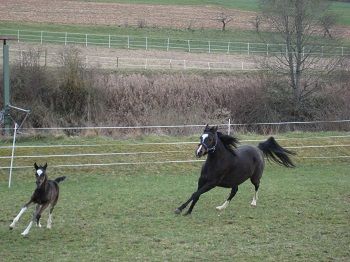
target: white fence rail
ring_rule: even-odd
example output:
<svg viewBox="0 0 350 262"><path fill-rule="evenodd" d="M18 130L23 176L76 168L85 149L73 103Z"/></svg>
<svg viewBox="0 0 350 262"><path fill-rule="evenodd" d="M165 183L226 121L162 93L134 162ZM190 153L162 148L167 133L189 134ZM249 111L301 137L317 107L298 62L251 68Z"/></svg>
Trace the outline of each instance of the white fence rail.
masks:
<svg viewBox="0 0 350 262"><path fill-rule="evenodd" d="M255 63L242 61L230 62L203 61L178 59L144 58L116 57L110 56L111 57L88 55L81 55L82 60L88 68L94 68L98 67L106 69L114 69L118 68L125 69L157 69L190 70L205 70L236 71L260 70L259 66ZM60 54L45 51L39 51L34 54L40 65L55 66L61 66ZM15 62L20 63L23 61L23 57L32 55L33 51L23 50L16 50L10 49L10 62ZM2 52L0 55L0 64L2 64Z"/></svg>
<svg viewBox="0 0 350 262"><path fill-rule="evenodd" d="M161 142L136 142L132 143L125 141L115 141L85 144L46 144L40 143L32 145L16 145L16 155L11 155L15 145L4 145L0 146L0 170L6 170L10 169L10 160L14 162L13 169L19 169L32 168L32 165L27 164L36 161L50 161L50 167L76 167L74 168L131 165L164 164L195 163L203 161L194 158L193 151L198 141L171 141L165 142L163 138ZM277 134L273 134L279 142L288 142L289 148L298 153L297 158L304 159L326 161L349 161L350 131L338 135L334 134L330 134L323 136L313 136L311 135L300 137L300 132L281 137ZM52 131L66 129L132 129L177 128L195 128L202 131L203 125L187 125L165 126L157 125L159 126L141 126L109 127L68 127L46 128L31 128L23 129L24 132L31 130L39 131L46 130ZM292 122L276 123L255 123L252 125L307 125L336 124L341 124L345 130L350 130L349 126L350 120L341 120L337 121ZM218 125L222 131L227 130L228 132L234 127L239 127L253 124L228 124L224 123ZM263 140L241 140L242 143L257 143ZM91 163L91 157L94 157L95 163ZM306 149L309 153L303 154ZM153 151L152 146L157 146ZM43 153L47 150L47 154Z"/></svg>
<svg viewBox="0 0 350 262"><path fill-rule="evenodd" d="M109 48L128 49L142 49L147 50L151 49L167 51L182 51L187 52L241 54L252 55L268 55L286 53L286 44L280 44L252 43L244 42L192 39L158 38L145 36L147 37L127 35L112 35L92 34L61 32L40 31L18 30L0 28L0 35L16 36L18 42L31 42L43 44L47 43L64 45L75 44L85 46L100 46ZM303 51L305 53L317 56L345 56L350 55L350 47L338 46L326 46L328 45L318 46L314 45L305 47Z"/></svg>

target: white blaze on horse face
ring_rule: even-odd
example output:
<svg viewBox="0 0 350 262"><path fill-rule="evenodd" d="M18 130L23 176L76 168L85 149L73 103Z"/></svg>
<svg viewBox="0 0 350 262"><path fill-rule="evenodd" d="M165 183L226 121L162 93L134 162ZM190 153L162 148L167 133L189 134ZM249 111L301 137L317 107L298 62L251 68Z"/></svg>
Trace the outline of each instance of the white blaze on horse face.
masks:
<svg viewBox="0 0 350 262"><path fill-rule="evenodd" d="M201 137L202 141L203 141L210 135L206 134L203 134Z"/></svg>
<svg viewBox="0 0 350 262"><path fill-rule="evenodd" d="M43 173L44 172L40 169L39 168L36 172L38 176L41 176Z"/></svg>
<svg viewBox="0 0 350 262"><path fill-rule="evenodd" d="M202 146L201 144L198 148L196 153L197 155L198 156L201 151L202 147Z"/></svg>

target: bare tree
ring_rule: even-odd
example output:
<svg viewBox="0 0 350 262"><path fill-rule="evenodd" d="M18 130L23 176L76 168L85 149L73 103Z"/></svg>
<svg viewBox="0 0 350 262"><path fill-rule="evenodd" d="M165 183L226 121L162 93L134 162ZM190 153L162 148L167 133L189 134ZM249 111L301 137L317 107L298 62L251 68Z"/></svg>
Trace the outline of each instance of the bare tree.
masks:
<svg viewBox="0 0 350 262"><path fill-rule="evenodd" d="M221 12L215 20L216 20L222 23L222 31L225 31L226 27L227 24L232 21L233 17L223 12Z"/></svg>
<svg viewBox="0 0 350 262"><path fill-rule="evenodd" d="M264 65L275 72L287 76L289 85L292 91L293 103L296 112L302 105L302 101L323 86L317 73L322 72L322 76L331 73L339 64L339 60L331 57L322 57L320 46L320 35L322 35L322 26L321 22L328 8L328 2L321 0L261 0L261 4L262 14L269 27L274 33L270 34L268 40L262 33L261 36L266 43L282 43L280 52L276 52L266 60ZM327 24L328 31L331 24ZM326 52L325 48L321 51Z"/></svg>

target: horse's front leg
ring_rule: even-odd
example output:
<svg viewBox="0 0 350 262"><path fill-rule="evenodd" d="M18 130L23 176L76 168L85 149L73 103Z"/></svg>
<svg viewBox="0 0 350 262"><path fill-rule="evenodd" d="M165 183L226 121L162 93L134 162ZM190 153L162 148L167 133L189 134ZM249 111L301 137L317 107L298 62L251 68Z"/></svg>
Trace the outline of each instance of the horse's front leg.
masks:
<svg viewBox="0 0 350 262"><path fill-rule="evenodd" d="M21 233L24 236L26 236L29 232L34 222L35 223L39 226L40 224L41 213L43 212L48 205L49 204L45 204L43 205L37 205L36 209L33 215L33 217L26 229Z"/></svg>
<svg viewBox="0 0 350 262"><path fill-rule="evenodd" d="M191 213L195 205L199 199L200 195L210 190L216 186L216 183L210 182L212 183L207 182L195 192L192 195L185 203L175 210L176 215L177 214L180 214L185 207L192 201L192 202L189 209L185 214L186 215L192 214Z"/></svg>
<svg viewBox="0 0 350 262"><path fill-rule="evenodd" d="M17 216L15 217L13 221L10 225L9 228L10 226L10 230L12 230L15 226L17 222L18 222L20 218L27 209L28 207L32 202L32 200L31 200L25 204L21 209Z"/></svg>

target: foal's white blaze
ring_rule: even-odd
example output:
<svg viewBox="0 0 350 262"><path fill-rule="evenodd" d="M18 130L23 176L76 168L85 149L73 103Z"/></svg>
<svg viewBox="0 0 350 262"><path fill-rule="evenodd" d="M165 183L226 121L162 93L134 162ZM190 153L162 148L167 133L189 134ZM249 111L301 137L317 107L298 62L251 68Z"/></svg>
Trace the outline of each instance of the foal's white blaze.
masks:
<svg viewBox="0 0 350 262"><path fill-rule="evenodd" d="M220 211L226 209L227 205L228 207L229 202L227 199L221 206L217 206L216 209Z"/></svg>
<svg viewBox="0 0 350 262"><path fill-rule="evenodd" d="M256 204L258 197L257 191L255 191L252 202L251 203L252 206L256 206Z"/></svg>
<svg viewBox="0 0 350 262"><path fill-rule="evenodd" d="M44 172L40 169L39 168L36 172L38 176L42 176L40 175Z"/></svg>
<svg viewBox="0 0 350 262"><path fill-rule="evenodd" d="M22 215L27 209L27 207L23 207L20 211L18 215L15 217L13 221L10 225L11 228L14 228L16 223L17 223L20 218Z"/></svg>

